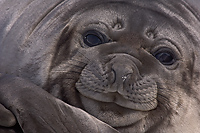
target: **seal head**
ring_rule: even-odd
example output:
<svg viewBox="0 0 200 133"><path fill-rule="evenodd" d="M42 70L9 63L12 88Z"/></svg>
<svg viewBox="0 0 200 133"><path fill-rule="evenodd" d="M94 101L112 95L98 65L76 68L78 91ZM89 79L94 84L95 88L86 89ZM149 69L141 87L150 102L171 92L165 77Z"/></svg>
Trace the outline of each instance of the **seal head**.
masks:
<svg viewBox="0 0 200 133"><path fill-rule="evenodd" d="M180 128L180 125L186 124L189 117L190 112L197 112L199 111L192 107L198 101L188 95L195 95L192 91L194 78L191 74L198 71L198 67L196 70L196 58L197 54L194 52L199 41L197 29L199 29L199 25L198 17L192 13L189 7L183 2L154 1L152 2L115 1L105 2L105 1L92 7L86 8L70 21L75 25L69 28L65 34L69 35L70 40L60 39L62 44L70 43L70 52L68 60L61 61L57 55L53 64L59 64L51 70L51 83L55 83L55 81L62 81L63 86L56 85L60 88L66 86L63 92L69 92L68 88L72 87L78 91L76 97L80 98L81 107L86 111L101 120L105 122L122 132L145 132L149 131L156 132L161 132L165 131L174 132L179 132L185 130ZM199 129L198 122L190 126L195 128L194 130ZM198 22L194 27L188 20L189 17L193 22ZM179 122L185 114L187 114L182 122ZM61 56L66 51L61 51ZM65 100L69 103L69 97ZM169 124L173 126L168 128ZM184 11L184 14L179 10ZM190 127L187 131L192 129ZM62 73L62 77L59 73ZM77 75L72 77L71 75Z"/></svg>
<svg viewBox="0 0 200 133"><path fill-rule="evenodd" d="M200 14L198 5L199 1L195 0L188 1L184 0L111 0L63 0L49 1L44 2L32 1L25 4L27 7L17 11L13 18L4 16L6 19L0 23L5 23L2 30L0 45L0 72L3 74L13 74L28 79L37 85L41 86L51 94L67 103L80 108L104 122L122 132L135 132L139 133L148 132L160 133L165 132L199 132L200 128L199 110L200 92L199 85L200 59L199 47L200 41ZM4 15L10 12L9 9Z"/></svg>

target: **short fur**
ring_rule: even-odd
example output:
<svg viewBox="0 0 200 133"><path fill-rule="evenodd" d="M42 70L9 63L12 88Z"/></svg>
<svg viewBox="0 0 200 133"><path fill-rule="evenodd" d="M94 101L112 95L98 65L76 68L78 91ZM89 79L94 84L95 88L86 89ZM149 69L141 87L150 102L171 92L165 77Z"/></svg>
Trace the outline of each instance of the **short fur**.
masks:
<svg viewBox="0 0 200 133"><path fill-rule="evenodd" d="M36 0L18 0L14 1L9 0L0 2L0 11L5 13L0 15L0 57L0 73L3 75L13 75L27 80L31 82L45 90L55 97L73 106L80 108L86 112L116 129L121 132L128 133L134 132L141 133L147 132L160 133L178 132L191 133L197 133L200 129L200 113L199 109L200 97L200 85L199 81L200 65L200 9L198 0L122 0L51 0L47 1L43 0L38 1ZM95 30L101 32L109 41L103 44L92 47L87 46L84 41L85 33L91 30ZM156 54L160 49L164 51L170 50L175 58L174 64L166 65L156 59ZM5 105L3 99L1 104Z"/></svg>

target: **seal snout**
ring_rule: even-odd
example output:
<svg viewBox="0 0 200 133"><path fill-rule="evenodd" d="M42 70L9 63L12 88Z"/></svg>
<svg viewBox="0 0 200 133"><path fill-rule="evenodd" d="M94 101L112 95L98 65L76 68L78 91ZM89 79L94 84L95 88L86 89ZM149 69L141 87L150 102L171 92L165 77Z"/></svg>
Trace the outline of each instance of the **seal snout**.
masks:
<svg viewBox="0 0 200 133"><path fill-rule="evenodd" d="M119 65L112 66L112 70L111 71L113 72L114 76L113 83L118 83L122 81L123 82L132 75L133 75L134 71L131 67L132 66L128 66L123 64L117 64Z"/></svg>
<svg viewBox="0 0 200 133"><path fill-rule="evenodd" d="M90 98L98 101L107 102L112 102L123 107L131 109L138 110L146 111L154 109L157 105L157 85L153 78L149 76L145 77L142 77L139 72L139 68L142 67L141 62L136 58L130 55L124 54L110 55L110 60L105 62L98 60L94 60L87 64L81 73L80 78L76 85L77 90L83 95Z"/></svg>
<svg viewBox="0 0 200 133"><path fill-rule="evenodd" d="M124 87L127 82L127 81L134 82L136 82L139 78L140 77L139 74L137 67L133 61L126 57L126 55L118 55L120 56L116 56L112 61L111 59L111 72L113 76L111 80L111 91L114 92L119 92L119 94Z"/></svg>

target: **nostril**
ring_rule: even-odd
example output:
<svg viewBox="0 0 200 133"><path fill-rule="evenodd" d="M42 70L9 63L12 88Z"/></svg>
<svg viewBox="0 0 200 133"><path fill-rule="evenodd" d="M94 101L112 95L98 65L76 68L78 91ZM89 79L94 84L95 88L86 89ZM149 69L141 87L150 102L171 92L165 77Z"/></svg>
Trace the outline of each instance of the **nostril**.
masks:
<svg viewBox="0 0 200 133"><path fill-rule="evenodd" d="M113 69L111 69L110 80L110 81L112 85L115 81L116 83L116 71Z"/></svg>
<svg viewBox="0 0 200 133"><path fill-rule="evenodd" d="M126 85L126 82L135 82L138 78L139 80L140 76L138 68L139 65L136 63L134 63L138 61L133 57L128 55L122 54L124 55L119 55L114 57L116 58L111 59L109 63L109 73L110 71L109 78L109 82L110 82L112 87L116 89L119 88L123 88L124 85Z"/></svg>
<svg viewBox="0 0 200 133"><path fill-rule="evenodd" d="M110 82L113 84L115 83L119 85L124 83L125 81L129 79L133 76L134 76L135 71L132 67L131 65L123 64L122 63L120 64L118 63L114 65L111 67L111 78Z"/></svg>

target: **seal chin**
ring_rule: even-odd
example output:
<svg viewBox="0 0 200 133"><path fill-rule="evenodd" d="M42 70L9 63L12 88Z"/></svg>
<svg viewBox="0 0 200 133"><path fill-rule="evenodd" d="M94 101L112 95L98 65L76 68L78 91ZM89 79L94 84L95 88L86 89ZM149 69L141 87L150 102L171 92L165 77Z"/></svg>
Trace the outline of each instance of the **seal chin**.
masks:
<svg viewBox="0 0 200 133"><path fill-rule="evenodd" d="M139 121L144 118L148 115L148 112L142 111L138 111L120 106L112 102L105 102L99 101L86 97L81 94L80 95L81 101L84 108L86 112L87 112L101 120L115 128L121 128L133 125Z"/></svg>

